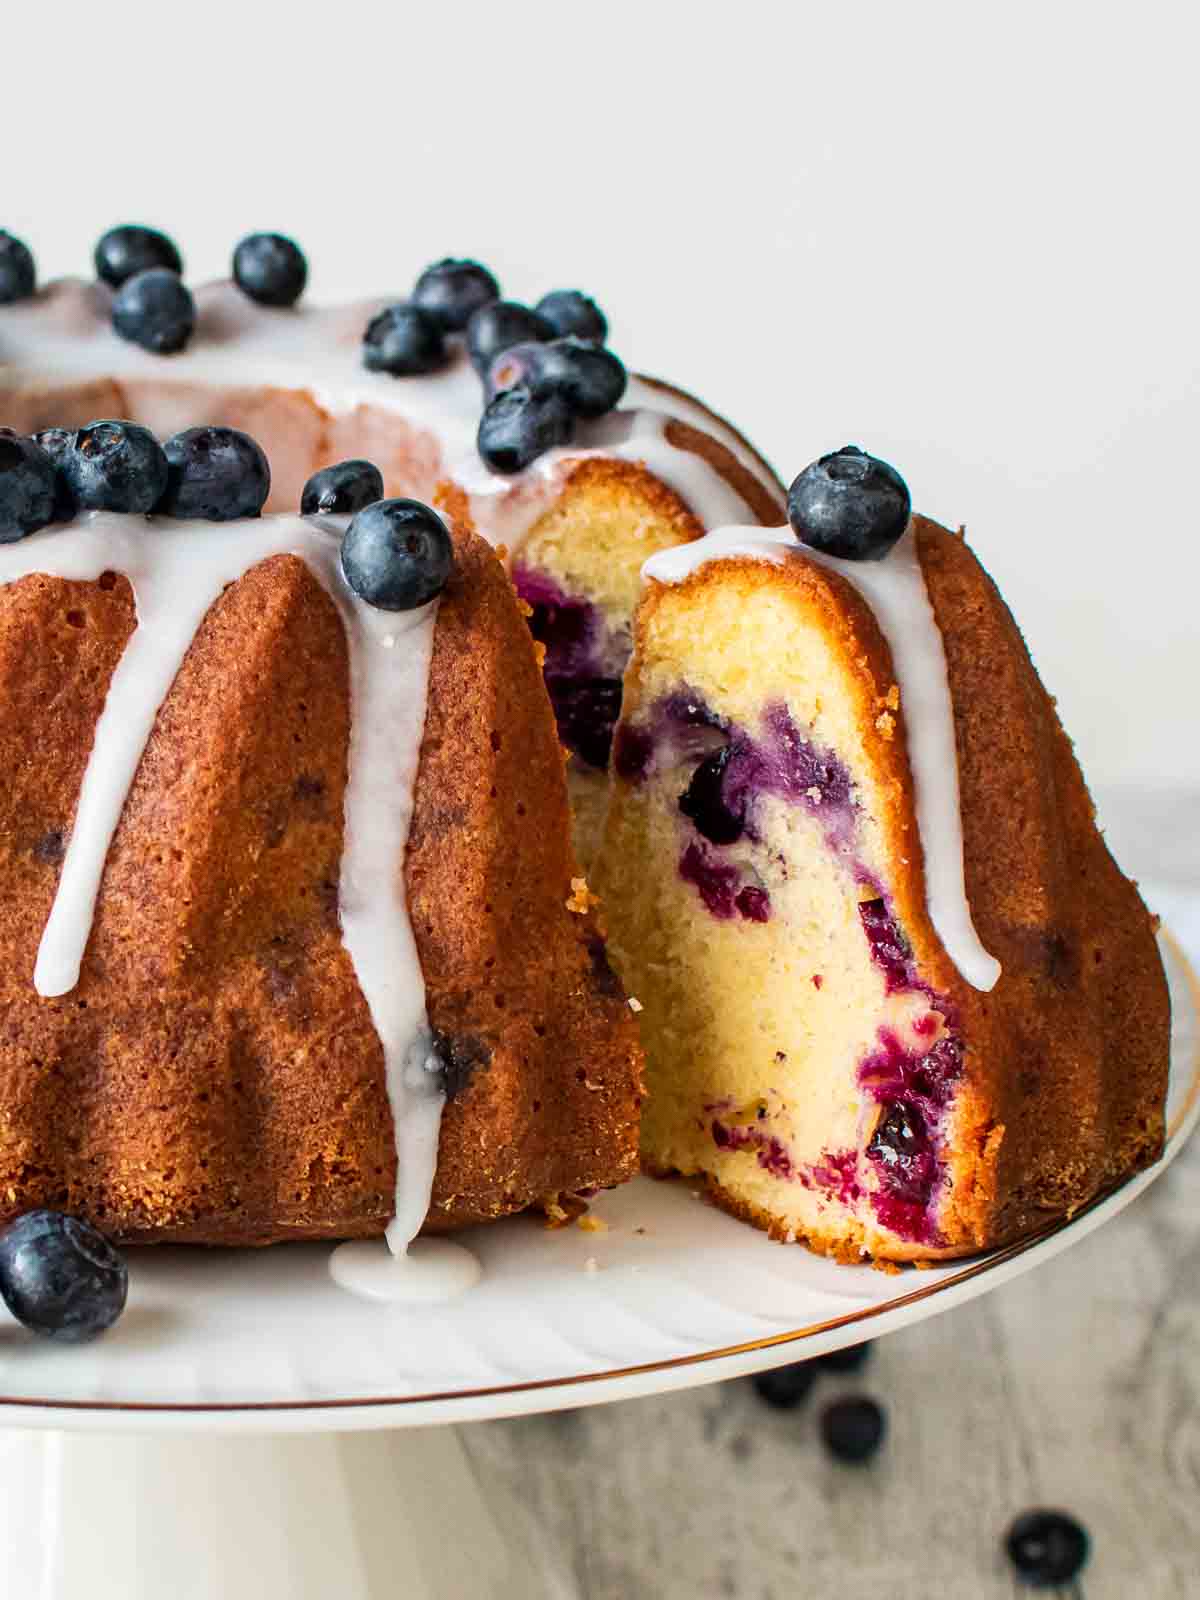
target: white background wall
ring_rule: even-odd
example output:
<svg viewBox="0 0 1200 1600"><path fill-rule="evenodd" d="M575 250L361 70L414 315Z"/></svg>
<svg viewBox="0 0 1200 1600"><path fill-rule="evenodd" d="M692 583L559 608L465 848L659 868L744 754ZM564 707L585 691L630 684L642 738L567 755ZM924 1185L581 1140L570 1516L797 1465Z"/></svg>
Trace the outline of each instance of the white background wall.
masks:
<svg viewBox="0 0 1200 1600"><path fill-rule="evenodd" d="M293 232L309 254L316 297L406 289L423 264L445 253L478 255L517 297L578 283L609 310L615 347L633 367L675 378L741 423L789 478L817 453L855 440L899 465L921 509L967 530L1011 602L1094 781L1200 782L1196 714L1200 475L1197 339L1197 11L1184 5L910 4L567 5L259 7L244 5L71 7L5 16L5 149L0 223L28 239L44 274L87 270L94 237L116 220L152 220L178 238L194 280L225 272L235 239L255 227Z"/></svg>

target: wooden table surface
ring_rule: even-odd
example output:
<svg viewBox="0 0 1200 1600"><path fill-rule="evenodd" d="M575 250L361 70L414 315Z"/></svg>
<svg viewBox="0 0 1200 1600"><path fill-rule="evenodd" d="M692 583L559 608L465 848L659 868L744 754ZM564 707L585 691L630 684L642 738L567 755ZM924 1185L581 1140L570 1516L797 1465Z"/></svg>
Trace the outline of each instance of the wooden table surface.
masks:
<svg viewBox="0 0 1200 1600"><path fill-rule="evenodd" d="M1093 1555L1079 1582L1060 1592L1079 1600L1200 1600L1200 1138L1120 1217L1051 1263L973 1303L880 1341L861 1375L822 1376L802 1411L773 1413L745 1380L662 1397L463 1428L460 1436L482 1475L507 1488L530 1514L578 1600L986 1600L1032 1594L1015 1582L1000 1545L1011 1517L1031 1506L1061 1506L1080 1518L1093 1537ZM1200 797L1107 797L1111 843L1128 870L1200 887ZM817 1415L827 1399L853 1391L874 1395L887 1409L889 1435L873 1464L855 1469L829 1460L818 1438Z"/></svg>

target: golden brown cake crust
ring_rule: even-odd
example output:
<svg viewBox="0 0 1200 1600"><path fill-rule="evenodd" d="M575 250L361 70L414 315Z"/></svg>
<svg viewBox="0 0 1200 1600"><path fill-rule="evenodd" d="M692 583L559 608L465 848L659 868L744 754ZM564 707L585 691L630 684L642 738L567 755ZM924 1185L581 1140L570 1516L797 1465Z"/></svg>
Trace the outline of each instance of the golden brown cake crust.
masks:
<svg viewBox="0 0 1200 1600"><path fill-rule="evenodd" d="M963 538L919 516L914 519L918 553L943 642L954 711L967 892L976 929L1004 970L990 994L973 989L955 968L929 921L904 724L889 648L867 603L847 581L798 553L782 565L735 557L698 567L683 583L693 593L709 585L736 585L745 595L762 586L802 595L806 614L850 665L858 697L857 724L868 761L879 777L889 891L923 977L953 1006L967 1048L950 1134L951 1196L940 1214L941 1247L899 1244L838 1223L835 1234L807 1238L812 1246L846 1260L869 1248L894 1260L957 1256L1000 1245L1073 1211L1158 1158L1162 1150L1169 1051L1170 1000L1150 914L1106 849L1078 763L1007 606ZM672 587L651 582L634 629L640 647L657 606L669 603ZM772 1221L709 1181L715 1202L773 1232ZM627 681L626 713L638 710L636 669Z"/></svg>
<svg viewBox="0 0 1200 1600"><path fill-rule="evenodd" d="M50 908L95 720L134 619L129 584L112 574L91 585L28 577L0 595L0 705L9 742L0 794L0 1016L0 1217L46 1203L92 1218L117 1239L241 1244L378 1233L389 1218L396 1161L379 1044L340 937L336 903L349 720L347 643L332 603L300 560L281 555L252 568L208 613L160 713L113 841L78 988L57 1000L39 999L30 982L41 930ZM591 919L566 910L572 875L561 759L528 634L496 556L463 525L454 527L457 569L440 605L407 877L431 1020L443 1030L457 1094L446 1112L431 1225L449 1227L521 1207L561 1188L616 1182L634 1170L640 1059L633 1024Z"/></svg>

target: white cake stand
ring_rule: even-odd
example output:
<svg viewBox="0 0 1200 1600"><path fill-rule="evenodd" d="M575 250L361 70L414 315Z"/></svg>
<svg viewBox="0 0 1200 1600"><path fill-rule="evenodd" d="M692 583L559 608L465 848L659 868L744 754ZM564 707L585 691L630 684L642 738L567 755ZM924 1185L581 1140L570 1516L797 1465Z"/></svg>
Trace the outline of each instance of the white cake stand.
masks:
<svg viewBox="0 0 1200 1600"><path fill-rule="evenodd" d="M783 1248L709 1207L686 1186L641 1180L597 1199L590 1212L604 1227L549 1229L524 1217L467 1236L484 1267L481 1283L454 1301L417 1309L366 1303L333 1285L326 1246L290 1246L264 1252L149 1250L133 1253L130 1306L117 1329L91 1347L59 1348L0 1324L0 1520L8 1594L34 1600L427 1600L553 1600L573 1594L522 1507L477 1478L454 1427L435 1426L630 1398L731 1378L878 1336L956 1306L1044 1263L1113 1217L1167 1169L1200 1116L1200 1016L1197 981L1178 945L1163 940L1174 1007L1168 1148L1162 1162L1062 1225L975 1261L894 1275L834 1265L799 1248Z"/></svg>

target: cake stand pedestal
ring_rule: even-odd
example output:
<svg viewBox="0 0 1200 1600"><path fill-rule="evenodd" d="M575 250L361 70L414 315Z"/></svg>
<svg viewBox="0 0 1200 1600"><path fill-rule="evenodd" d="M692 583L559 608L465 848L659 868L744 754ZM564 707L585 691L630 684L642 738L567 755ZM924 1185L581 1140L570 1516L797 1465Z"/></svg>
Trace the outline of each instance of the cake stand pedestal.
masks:
<svg viewBox="0 0 1200 1600"><path fill-rule="evenodd" d="M553 1571L523 1510L477 1475L455 1426L358 1433L267 1436L105 1434L11 1429L0 1434L0 1531L5 1595L26 1600L332 1600L571 1600L575 1587Z"/></svg>

